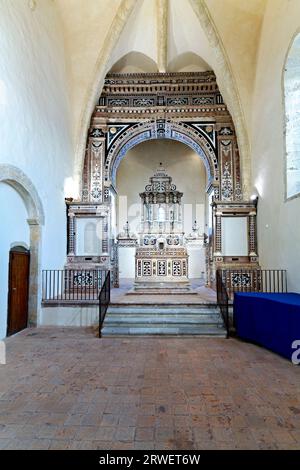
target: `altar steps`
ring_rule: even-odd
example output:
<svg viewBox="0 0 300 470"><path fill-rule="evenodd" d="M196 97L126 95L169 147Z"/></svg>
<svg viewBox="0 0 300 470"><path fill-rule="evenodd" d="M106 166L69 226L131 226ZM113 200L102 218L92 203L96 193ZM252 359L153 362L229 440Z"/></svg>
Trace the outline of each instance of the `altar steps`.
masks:
<svg viewBox="0 0 300 470"><path fill-rule="evenodd" d="M189 305L167 304L152 305L138 304L134 305L122 304L111 304L108 309L102 331L102 337L113 336L146 335L191 336L218 337L226 338L226 332L220 312L216 304L193 304Z"/></svg>

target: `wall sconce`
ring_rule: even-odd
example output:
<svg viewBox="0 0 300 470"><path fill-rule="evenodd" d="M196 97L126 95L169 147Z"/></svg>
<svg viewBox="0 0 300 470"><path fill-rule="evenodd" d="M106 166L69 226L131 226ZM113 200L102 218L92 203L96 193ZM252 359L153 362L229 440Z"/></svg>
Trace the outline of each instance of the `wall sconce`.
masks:
<svg viewBox="0 0 300 470"><path fill-rule="evenodd" d="M258 195L256 194L252 194L250 197L250 199L255 205L256 206L257 206L258 200Z"/></svg>

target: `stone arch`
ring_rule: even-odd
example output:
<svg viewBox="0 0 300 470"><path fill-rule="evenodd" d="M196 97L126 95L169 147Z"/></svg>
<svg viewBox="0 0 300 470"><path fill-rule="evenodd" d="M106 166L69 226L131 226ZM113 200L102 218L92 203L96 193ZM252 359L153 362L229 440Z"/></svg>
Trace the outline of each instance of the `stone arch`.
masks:
<svg viewBox="0 0 300 470"><path fill-rule="evenodd" d="M243 176L243 187L244 195L247 199L250 193L251 183L251 172L250 149L248 136L243 112L235 79L230 64L220 37L209 12L204 0L190 0L192 6L200 23L207 35L209 41L216 55L216 61L218 68L215 72L217 76L220 90L223 95L232 116L236 132L241 158L241 164ZM120 37L124 27L130 16L136 4L136 0L122 0L118 10L97 60L94 76L90 87L87 92L84 107L82 111L79 125L77 129L75 157L75 172L79 182L80 180L84 165L86 142L90 120L94 108L103 86L105 76L109 68L109 60L112 52L116 46Z"/></svg>
<svg viewBox="0 0 300 470"><path fill-rule="evenodd" d="M27 210L29 219L33 219L37 220L40 225L44 225L44 213L42 203L35 187L31 181L23 171L17 167L9 164L0 164L0 182L4 182L8 184L14 188L20 195L23 200Z"/></svg>
<svg viewBox="0 0 300 470"><path fill-rule="evenodd" d="M115 186L117 169L121 161L129 150L140 143L148 140L161 139L166 139L175 140L184 143L195 151L201 158L205 166L207 173L208 186L213 185L218 185L219 181L219 173L217 156L211 144L204 137L200 132L183 122L167 121L165 127L165 133L162 135L157 132L156 127L156 121L143 121L134 125L120 135L114 142L107 155L105 169L105 177L106 181L111 181Z"/></svg>
<svg viewBox="0 0 300 470"><path fill-rule="evenodd" d="M15 189L22 199L27 210L28 216L27 220L30 232L30 267L29 290L29 294L28 317L30 326L36 326L38 319L38 315L40 300L40 269L41 247L41 226L44 225L45 219L42 203L35 187L31 181L23 171L13 165L5 164L0 164L0 182L8 184Z"/></svg>

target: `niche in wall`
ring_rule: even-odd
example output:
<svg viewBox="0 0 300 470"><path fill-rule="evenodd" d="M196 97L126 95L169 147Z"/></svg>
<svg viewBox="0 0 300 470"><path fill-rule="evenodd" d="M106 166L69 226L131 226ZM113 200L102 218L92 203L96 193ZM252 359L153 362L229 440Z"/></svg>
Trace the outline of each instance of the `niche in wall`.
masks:
<svg viewBox="0 0 300 470"><path fill-rule="evenodd" d="M96 256L101 254L101 245L102 223L103 223L102 219L98 218L97 219L88 217L78 218L77 221L76 239L77 253L78 256L82 256L91 255Z"/></svg>
<svg viewBox="0 0 300 470"><path fill-rule="evenodd" d="M222 256L248 256L248 232L247 217L222 217Z"/></svg>

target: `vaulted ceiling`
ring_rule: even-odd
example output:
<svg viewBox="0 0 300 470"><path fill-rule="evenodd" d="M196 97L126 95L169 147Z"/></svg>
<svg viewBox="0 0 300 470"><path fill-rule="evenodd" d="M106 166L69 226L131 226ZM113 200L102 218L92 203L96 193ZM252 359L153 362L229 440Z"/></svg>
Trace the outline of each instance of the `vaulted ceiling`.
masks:
<svg viewBox="0 0 300 470"><path fill-rule="evenodd" d="M93 107L100 93L105 75L110 70L117 72L188 71L213 69L216 74L220 89L235 121L241 148L244 144L246 155L246 131L238 130L246 127L245 123L250 124L251 99L254 85L256 60L262 22L267 0L98 0L55 0L63 29L74 124L74 136L77 148L78 158L82 159L84 144L83 136L86 131Z"/></svg>

